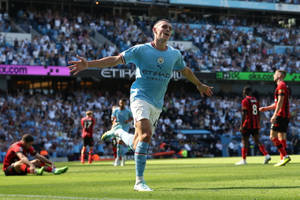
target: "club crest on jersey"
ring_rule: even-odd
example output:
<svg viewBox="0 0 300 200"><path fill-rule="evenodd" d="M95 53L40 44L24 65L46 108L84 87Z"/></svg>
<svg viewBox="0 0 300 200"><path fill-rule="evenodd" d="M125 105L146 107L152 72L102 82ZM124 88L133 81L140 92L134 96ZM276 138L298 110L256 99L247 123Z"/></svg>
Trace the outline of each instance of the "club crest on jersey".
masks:
<svg viewBox="0 0 300 200"><path fill-rule="evenodd" d="M160 65L164 63L164 58L163 57L159 57L157 60L157 63Z"/></svg>

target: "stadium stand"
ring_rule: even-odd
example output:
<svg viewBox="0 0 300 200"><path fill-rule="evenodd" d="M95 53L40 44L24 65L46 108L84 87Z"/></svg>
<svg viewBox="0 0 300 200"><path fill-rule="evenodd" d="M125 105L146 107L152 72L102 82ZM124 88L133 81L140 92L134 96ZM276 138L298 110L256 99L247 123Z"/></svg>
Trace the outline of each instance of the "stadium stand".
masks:
<svg viewBox="0 0 300 200"><path fill-rule="evenodd" d="M151 41L152 34L151 29L154 20L136 17L128 15L126 19L120 18L114 18L114 20L102 18L98 19L94 16L86 14L81 14L76 17L64 16L49 9L45 15L41 15L41 11L19 10L16 17L16 21L26 30L35 29L40 35L33 37L32 41L15 41L13 45L3 42L0 44L1 49L0 54L2 64L54 65L67 66L67 60L75 59L75 55L81 55L89 59L96 59L110 55L115 55L136 44L147 42ZM199 50L187 50L183 51L180 46L176 46L181 50L188 65L195 71L215 72L216 71L255 71L266 72L281 68L291 73L300 71L300 48L299 29L293 28L289 29L277 27L269 28L268 25L242 25L248 22L230 18L220 19L216 22L202 22L195 24L197 21L188 18L189 23L185 22L183 23L172 20L174 28L174 35L172 40L187 41L191 41ZM101 47L96 45L91 39L95 34L95 32L101 33L111 41L116 46L107 44ZM275 45L285 45L283 53L276 50ZM1 23L10 23L0 18ZM5 41L2 35L2 41Z"/></svg>
<svg viewBox="0 0 300 200"><path fill-rule="evenodd" d="M95 128L95 141L99 141L101 134L111 127L110 117L112 105L116 105L117 100L125 95L120 92L113 94L107 92L91 91L86 92L78 90L70 94L61 93L51 94L29 94L22 92L7 95L0 97L0 134L6 138L5 142L1 143L0 154L2 159L9 144L18 139L22 135L29 132L36 136L37 140L37 149L41 150L46 149L52 157L68 156L72 159L78 159L82 143L80 136L80 119L84 114L86 110L94 110L94 114L97 121ZM200 99L194 95L181 96L171 93L166 100L152 143L152 153L171 150L178 152L183 149L188 151L190 157L209 156L220 156L221 153L216 146L220 145L220 141L222 137L229 137L233 139L228 147L230 155L238 154L231 149L237 149L240 144L240 140L238 128L241 120L240 105L240 97L233 96L227 97L220 95L212 98ZM298 127L300 118L299 99L291 99L291 109L292 117L289 129L291 139L288 141L295 141L300 135ZM263 140L269 150L275 153L277 149L270 149L272 146L268 138L270 112L267 112L262 115L262 120L267 122L262 125L261 131ZM106 156L112 154L111 144L107 143L100 143L96 142L95 152ZM198 134L186 135L179 131L184 129L200 130L207 130L211 133L203 137ZM299 147L288 143L289 150L295 153L299 153ZM260 98L262 105L270 104L271 99L266 98ZM166 143L166 146L161 147L161 143Z"/></svg>

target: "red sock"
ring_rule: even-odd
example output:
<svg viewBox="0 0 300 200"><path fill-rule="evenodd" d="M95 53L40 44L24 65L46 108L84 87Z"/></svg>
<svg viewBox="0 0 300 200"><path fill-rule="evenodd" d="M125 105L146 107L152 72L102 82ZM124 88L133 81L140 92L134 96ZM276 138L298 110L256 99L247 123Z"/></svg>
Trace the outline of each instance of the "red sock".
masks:
<svg viewBox="0 0 300 200"><path fill-rule="evenodd" d="M29 168L26 164L22 164L20 168L21 171L26 173L30 173L30 169Z"/></svg>
<svg viewBox="0 0 300 200"><path fill-rule="evenodd" d="M242 150L242 158L245 159L246 159L248 149L243 147Z"/></svg>
<svg viewBox="0 0 300 200"><path fill-rule="evenodd" d="M266 156L268 153L265 148L263 144L261 145L259 145L259 149L264 156Z"/></svg>
<svg viewBox="0 0 300 200"><path fill-rule="evenodd" d="M273 138L272 141L273 143L277 148L280 153L281 155L282 153L282 157L286 156L287 154L285 148L283 148L283 146L279 140L277 139L279 138Z"/></svg>
<svg viewBox="0 0 300 200"><path fill-rule="evenodd" d="M48 166L43 162L41 162L40 167L43 167L44 165L44 170L47 172L52 172L53 168L49 166Z"/></svg>
<svg viewBox="0 0 300 200"><path fill-rule="evenodd" d="M89 164L91 164L93 160L92 158L92 154L93 150L91 149L90 148L88 160Z"/></svg>
<svg viewBox="0 0 300 200"><path fill-rule="evenodd" d="M44 169L46 172L50 172L51 173L53 169L53 168L49 166L45 166Z"/></svg>
<svg viewBox="0 0 300 200"><path fill-rule="evenodd" d="M281 142L281 143L284 149L286 150L286 140L284 139L279 141ZM283 157L283 156L280 152L280 158L282 161Z"/></svg>

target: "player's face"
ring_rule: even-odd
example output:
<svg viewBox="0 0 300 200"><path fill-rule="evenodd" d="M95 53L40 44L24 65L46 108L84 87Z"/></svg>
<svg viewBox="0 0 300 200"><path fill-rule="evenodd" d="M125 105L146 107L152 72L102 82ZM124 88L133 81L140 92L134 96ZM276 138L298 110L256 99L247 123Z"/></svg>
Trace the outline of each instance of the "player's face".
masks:
<svg viewBox="0 0 300 200"><path fill-rule="evenodd" d="M273 80L276 82L280 76L280 72L278 71L276 71L273 76Z"/></svg>
<svg viewBox="0 0 300 200"><path fill-rule="evenodd" d="M172 25L170 23L163 21L161 22L154 27L154 33L157 39L161 40L168 41L171 35L172 31Z"/></svg>
<svg viewBox="0 0 300 200"><path fill-rule="evenodd" d="M29 143L24 142L24 147L27 149L29 149L31 146L32 148L33 142L29 142Z"/></svg>
<svg viewBox="0 0 300 200"><path fill-rule="evenodd" d="M125 107L125 102L122 100L119 101L119 105L121 108Z"/></svg>

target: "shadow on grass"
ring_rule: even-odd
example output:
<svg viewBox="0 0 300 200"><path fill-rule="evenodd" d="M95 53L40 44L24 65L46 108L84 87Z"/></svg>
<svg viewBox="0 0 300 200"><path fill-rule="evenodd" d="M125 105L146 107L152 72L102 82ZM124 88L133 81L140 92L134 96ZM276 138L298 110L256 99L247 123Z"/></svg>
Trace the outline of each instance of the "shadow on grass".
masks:
<svg viewBox="0 0 300 200"><path fill-rule="evenodd" d="M257 187L259 186L253 187L246 186L244 187L224 187L206 188L156 188L157 191L198 191L196 190L200 191L215 190L246 190L251 189L258 190L275 189L300 189L300 186L278 186L270 187L272 186L262 187Z"/></svg>

